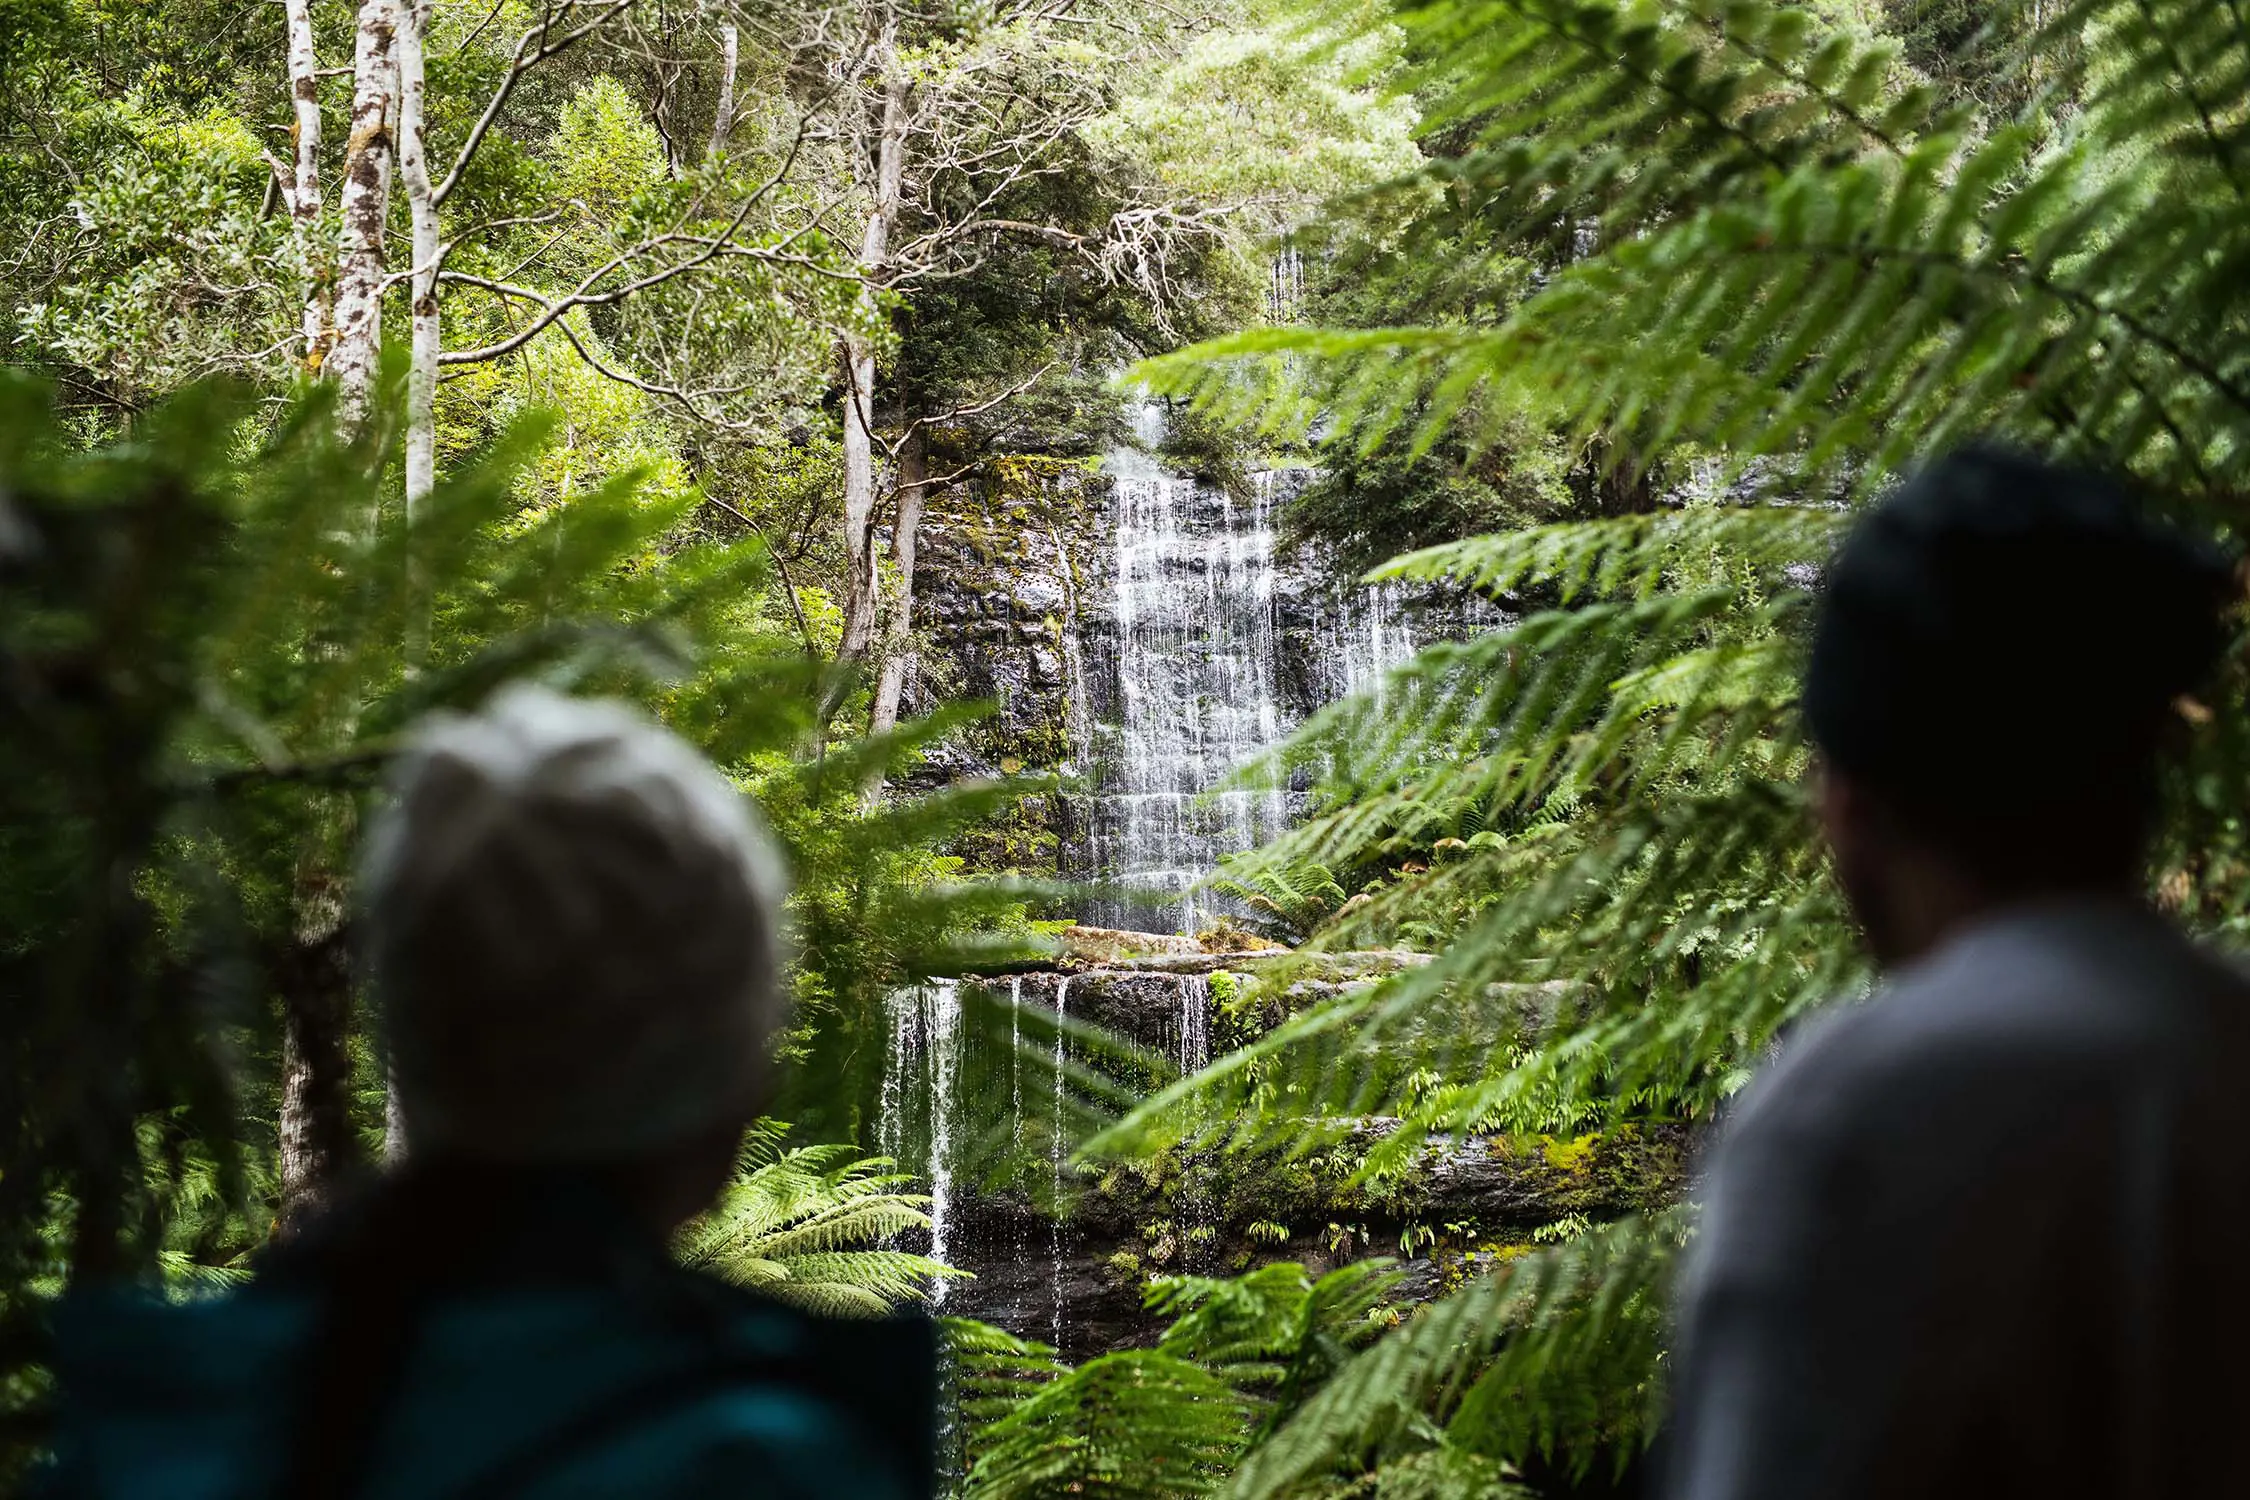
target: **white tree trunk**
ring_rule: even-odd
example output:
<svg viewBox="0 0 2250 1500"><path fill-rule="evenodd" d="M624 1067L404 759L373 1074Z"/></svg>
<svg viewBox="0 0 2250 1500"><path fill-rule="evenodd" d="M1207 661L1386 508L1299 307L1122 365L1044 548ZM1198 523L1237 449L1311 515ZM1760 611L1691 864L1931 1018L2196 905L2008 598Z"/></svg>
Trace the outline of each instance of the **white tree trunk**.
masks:
<svg viewBox="0 0 2250 1500"><path fill-rule="evenodd" d="M423 38L432 0L409 0L403 5L397 43L399 86L398 170L409 208L411 255L411 360L406 387L405 440L405 510L410 526L434 488L435 444L434 405L441 341L437 275L440 246L438 209L428 168L424 126L426 89Z"/></svg>
<svg viewBox="0 0 2250 1500"><path fill-rule="evenodd" d="M319 154L323 139L323 123L318 100L317 56L308 0L285 0L289 75L294 119L292 176L286 200L293 233L308 280L302 318L302 362L307 374L318 374L327 356L332 312L332 283L328 247L322 244L318 234L323 206L319 172Z"/></svg>
<svg viewBox="0 0 2250 1500"><path fill-rule="evenodd" d="M875 494L877 478L872 428L873 387L876 373L873 347L863 338L846 339L841 352L846 387L842 456L844 475L843 519L847 556L847 587L839 661L849 664L864 660L872 641L876 604Z"/></svg>
<svg viewBox="0 0 2250 1500"><path fill-rule="evenodd" d="M399 177L408 202L410 225L410 359L405 392L404 509L410 548L414 546L413 531L435 486L435 403L441 347L441 331L437 276L440 247L439 213L426 156L424 39L433 0L405 0L397 47L400 86L398 158ZM409 671L417 670L427 656L429 629L427 578L416 550L408 555L409 604L405 658ZM403 1151L403 1143L394 1139L390 1148L394 1156ZM394 1117L390 1134L398 1134Z"/></svg>
<svg viewBox="0 0 2250 1500"><path fill-rule="evenodd" d="M928 487L926 457L919 432L909 435L899 454L897 509L892 546L894 575L882 638L881 665L870 716L870 735L881 735L896 728L906 675L909 665L918 531ZM879 768L871 777L865 792L870 802L880 794L885 783Z"/></svg>
<svg viewBox="0 0 2250 1500"><path fill-rule="evenodd" d="M340 409L348 425L363 420L379 365L381 346L381 299L386 265L384 233L395 153L392 132L399 94L398 35L404 23L402 0L362 0L357 21L351 130L344 159L336 288L334 345L327 364L341 391Z"/></svg>
<svg viewBox="0 0 2250 1500"><path fill-rule="evenodd" d="M873 433L876 372L873 343L857 335L843 342L846 406L843 436L844 522L849 580L839 657L845 664L863 661L873 641L877 604L874 524L877 481ZM898 215L903 181L908 103L905 82L897 76L895 48L882 48L883 93L875 124L875 175L858 270L867 283L862 292L862 308L872 320L877 308L875 290L888 270L890 233Z"/></svg>
<svg viewBox="0 0 2250 1500"><path fill-rule="evenodd" d="M720 23L722 70L717 103L709 146L709 155L715 157L722 153L730 137L736 108L736 90L739 61L739 32L736 24L729 20Z"/></svg>

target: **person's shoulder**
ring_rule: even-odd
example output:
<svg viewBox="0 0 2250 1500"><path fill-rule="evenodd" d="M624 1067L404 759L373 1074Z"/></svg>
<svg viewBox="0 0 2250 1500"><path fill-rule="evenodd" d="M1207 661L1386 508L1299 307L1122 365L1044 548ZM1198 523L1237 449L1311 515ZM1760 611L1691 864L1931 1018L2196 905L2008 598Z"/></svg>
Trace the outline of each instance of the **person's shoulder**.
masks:
<svg viewBox="0 0 2250 1500"><path fill-rule="evenodd" d="M826 1319L679 1266L645 1264L623 1283L510 1293L457 1302L433 1326L415 1395L423 1433L451 1440L464 1423L475 1430L463 1493L506 1493L534 1500L631 1494L657 1500L755 1493L786 1499L818 1495L847 1500L924 1500L935 1468L936 1333L928 1318ZM384 1495L417 1494L432 1437L401 1460ZM501 1393L492 1395L494 1374L513 1371Z"/></svg>
<svg viewBox="0 0 2250 1500"><path fill-rule="evenodd" d="M677 1272L676 1292L700 1305L710 1319L717 1373L703 1411L713 1464L769 1441L772 1401L781 1399L814 1416L796 1427L791 1450L850 1449L863 1461L881 1460L871 1473L896 1473L912 1486L934 1471L936 1456L938 1330L934 1320L916 1311L877 1317L822 1317L699 1272Z"/></svg>
<svg viewBox="0 0 2250 1500"><path fill-rule="evenodd" d="M141 1393L157 1399L173 1389L215 1396L242 1383L262 1383L279 1359L309 1336L314 1310L308 1301L284 1289L254 1284L217 1294L182 1298L135 1286L99 1286L73 1290L55 1313L57 1362L64 1377L86 1390L114 1394Z"/></svg>
<svg viewBox="0 0 2250 1500"><path fill-rule="evenodd" d="M1732 1134L1767 1134L1790 1141L1800 1153L1827 1135L1845 1137L1873 1129L1896 1138L1967 1114L1994 1124L2106 1092L2102 1082L2134 1072L2139 1062L2190 1046L2250 1063L2250 979L2155 916L2122 903L2056 903L1993 922L1885 978L1870 995L1809 1018L1781 1043L1771 1064L1746 1088L1730 1112Z"/></svg>
<svg viewBox="0 0 2250 1500"><path fill-rule="evenodd" d="M54 1315L54 1363L58 1385L52 1468L47 1477L52 1493L133 1497L178 1494L178 1476L188 1468L211 1479L213 1493L255 1493L283 1436L279 1418L290 1377L310 1333L315 1311L300 1298L255 1286L186 1302L137 1288L95 1287L72 1290Z"/></svg>
<svg viewBox="0 0 2250 1500"><path fill-rule="evenodd" d="M912 1311L865 1317L830 1316L813 1313L751 1288L739 1286L697 1269L670 1267L668 1296L721 1332L730 1347L747 1356L773 1356L786 1362L855 1363L874 1357L919 1359L934 1367L937 1344L937 1325L928 1316Z"/></svg>

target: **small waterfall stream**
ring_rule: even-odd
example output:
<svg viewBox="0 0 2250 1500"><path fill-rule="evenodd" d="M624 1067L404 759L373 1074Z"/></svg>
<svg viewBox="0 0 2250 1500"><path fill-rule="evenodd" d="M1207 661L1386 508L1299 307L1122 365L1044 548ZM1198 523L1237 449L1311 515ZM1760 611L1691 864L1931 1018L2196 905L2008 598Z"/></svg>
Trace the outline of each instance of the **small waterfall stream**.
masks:
<svg viewBox="0 0 2250 1500"><path fill-rule="evenodd" d="M923 1168L929 1200L931 1258L947 1261L954 1195L952 1133L960 1056L961 980L943 977L900 989L889 997L890 1030L877 1131L878 1151L903 1163L912 1159L916 1142L927 1142ZM944 1305L949 1284L939 1281L931 1291L932 1308Z"/></svg>
<svg viewBox="0 0 2250 1500"><path fill-rule="evenodd" d="M1050 1343L1060 1348L1063 1338L1064 1279L1065 1269L1064 1223L1060 1208L1064 1194L1064 1174L1069 1145L1064 1124L1066 1040L1059 1026L1054 1036L1052 1057L1053 1075L1052 1124L1050 1144L1051 1200L1054 1210L1049 1215L1049 1269ZM1055 1010L1058 1020L1067 1020L1070 976L1062 976L1056 989Z"/></svg>

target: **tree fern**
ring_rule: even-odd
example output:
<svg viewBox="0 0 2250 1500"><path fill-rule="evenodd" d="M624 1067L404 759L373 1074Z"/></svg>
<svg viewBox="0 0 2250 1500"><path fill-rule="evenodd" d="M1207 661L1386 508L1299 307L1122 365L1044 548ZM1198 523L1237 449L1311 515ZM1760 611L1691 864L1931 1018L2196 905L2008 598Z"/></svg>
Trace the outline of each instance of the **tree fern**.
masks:
<svg viewBox="0 0 2250 1500"><path fill-rule="evenodd" d="M865 768L909 759L948 723L920 724L831 756L811 755L827 684L769 592L763 544L699 538L693 493L652 493L636 474L560 496L537 480L546 423L532 416L453 469L408 525L382 489L390 432L379 412L363 441L339 442L320 399L265 409L224 388L199 388L137 416L129 440L85 451L35 382L0 376L0 692L11 730L0 742L0 923L10 935L0 975L0 1400L10 1415L40 1391L42 1304L70 1277L92 1273L223 1281L271 1228L280 979L297 944L292 885L308 864L328 881L349 868L348 831L396 736L422 711L471 704L515 677L633 698L682 732L759 795L794 867L799 1031L784 1043L782 1096L821 1105L815 1139L848 1139L879 1083L884 996L904 977L950 962L970 932L1022 931L1022 891L963 883L933 847L1009 793L994 786L865 806ZM929 1268L868 1246L912 1209L878 1173L833 1154L777 1167L748 1197L774 1214L763 1249L816 1297L865 1310L924 1287ZM380 1088L357 1091L360 1134L381 1135ZM813 1195L787 1213L782 1178ZM338 1045L369 1077L373 1050ZM36 1440L29 1421L9 1427L11 1444Z"/></svg>
<svg viewBox="0 0 2250 1500"><path fill-rule="evenodd" d="M1249 1046L1165 1090L1091 1143L1095 1153L1222 1145L1262 1153L1307 1152L1373 1114L1398 1119L1363 1169L1388 1172L1464 1133L1543 1128L1541 1121L1702 1117L1737 1087L1787 1021L1864 981L1850 926L1807 830L1795 701L1810 591L1851 506L1919 456L1986 434L2135 475L2161 504L2216 532L2237 531L2250 461L2250 173L2248 7L2187 0L2086 0L2000 13L2013 77L1973 99L1941 99L1889 40L1826 27L1808 7L1757 0L1418 0L1394 10L1434 144L1430 162L1363 209L1408 276L1441 253L1528 257L1542 271L1427 327L1255 330L1144 364L1146 383L1269 436L1426 452L1443 436L1474 450L1529 421L1671 483L1656 513L1470 539L1398 559L1375 576L1483 588L1533 610L1514 628L1426 651L1371 692L1315 716L1277 758L1314 789L1312 818L1228 871L1236 883L1286 882L1316 867L1354 893L1314 937L1314 948L1412 941L1438 956L1377 986L1316 1001ZM1235 1494L1351 1493L1396 1461L1436 1485L1459 1459L1514 1460L1553 1447L1577 1461L1636 1442L1661 1350L1660 1274L1677 1227L1623 1225L1442 1302L1362 1355L1242 1465ZM2155 871L2161 898L2211 928L2244 926L2242 664L2197 721Z"/></svg>
<svg viewBox="0 0 2250 1500"><path fill-rule="evenodd" d="M1315 1279L1299 1264L1281 1262L1233 1279L1184 1277L1163 1279L1149 1288L1148 1305L1174 1318L1155 1348L1104 1354L1025 1393L1017 1386L1003 1415L985 1430L963 1494L985 1500L1070 1493L1143 1497L1189 1497L1210 1494L1227 1476L1248 1445L1302 1409L1307 1399L1390 1323L1387 1308L1398 1278L1383 1262L1362 1262ZM991 1340L979 1337L969 1345L980 1359L989 1356Z"/></svg>
<svg viewBox="0 0 2250 1500"><path fill-rule="evenodd" d="M1643 1233L1631 1224L1514 1263L1429 1308L1344 1368L1246 1459L1222 1493L1234 1500L1319 1492L1320 1481L1382 1468L1409 1456L1445 1452L1498 1461L1529 1452L1568 1452L1584 1470L1598 1455L1630 1452L1651 1410L1650 1368L1662 1307L1644 1290L1662 1268L1671 1232ZM1489 1483L1497 1475L1472 1463L1455 1465L1463 1478ZM1468 1486L1438 1493L1481 1493Z"/></svg>
<svg viewBox="0 0 2250 1500"><path fill-rule="evenodd" d="M1209 1494L1238 1456L1251 1428L1250 1399L1213 1372L1177 1355L1138 1349L1101 1355L1044 1387L989 1431L985 1449L965 1480L962 1493L971 1500L1012 1500L1066 1493L1124 1500L1184 1500Z"/></svg>
<svg viewBox="0 0 2250 1500"><path fill-rule="evenodd" d="M2211 493L2238 482L2250 396L2243 358L2222 342L2247 242L2238 171L2241 128L2214 113L2250 61L2250 42L2232 8L2186 0L2076 0L2033 43L2045 86L2038 108L2019 121L1933 110L1929 91L1902 74L1893 44L1821 32L1806 10L1750 0L1437 0L1405 9L1405 25L1442 62L1423 73L1434 125L1470 129L1479 148L1429 171L1454 206L1432 221L1496 249L1545 232L1557 218L1596 218L1604 243L1487 327L1254 331L1142 366L1146 380L1234 419L1299 430L1316 409L1371 443L1407 422L1427 441L1453 423L1474 430L1525 404L1581 430L1625 433L1643 454L1691 439L1737 455L1786 454L1796 482L1833 474L1869 483L1919 452L1975 432L2001 431L2048 448L2123 462L2188 492Z"/></svg>
<svg viewBox="0 0 2250 1500"><path fill-rule="evenodd" d="M909 1229L929 1229L928 1196L899 1191L913 1179L886 1171L890 1163L839 1144L783 1149L787 1126L763 1121L745 1137L737 1174L711 1210L681 1230L677 1250L684 1262L803 1309L825 1315L880 1315L925 1296L936 1283L966 1274L927 1257L885 1248L883 1242Z"/></svg>

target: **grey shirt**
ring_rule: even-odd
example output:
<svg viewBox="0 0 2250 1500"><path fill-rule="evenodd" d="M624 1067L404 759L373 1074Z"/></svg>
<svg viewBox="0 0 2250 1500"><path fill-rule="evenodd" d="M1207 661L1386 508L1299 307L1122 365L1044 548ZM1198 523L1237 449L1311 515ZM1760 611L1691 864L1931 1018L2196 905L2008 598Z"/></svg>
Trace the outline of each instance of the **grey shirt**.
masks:
<svg viewBox="0 0 2250 1500"><path fill-rule="evenodd" d="M1666 1491L1679 1500L1811 1500L1815 1497L2177 1496L2250 1493L2242 1433L2250 1433L2250 985L2139 907L2087 900L2028 905L1979 924L1885 984L1871 1001L1814 1022L1742 1097L1710 1157L1700 1224L1683 1278Z"/></svg>

